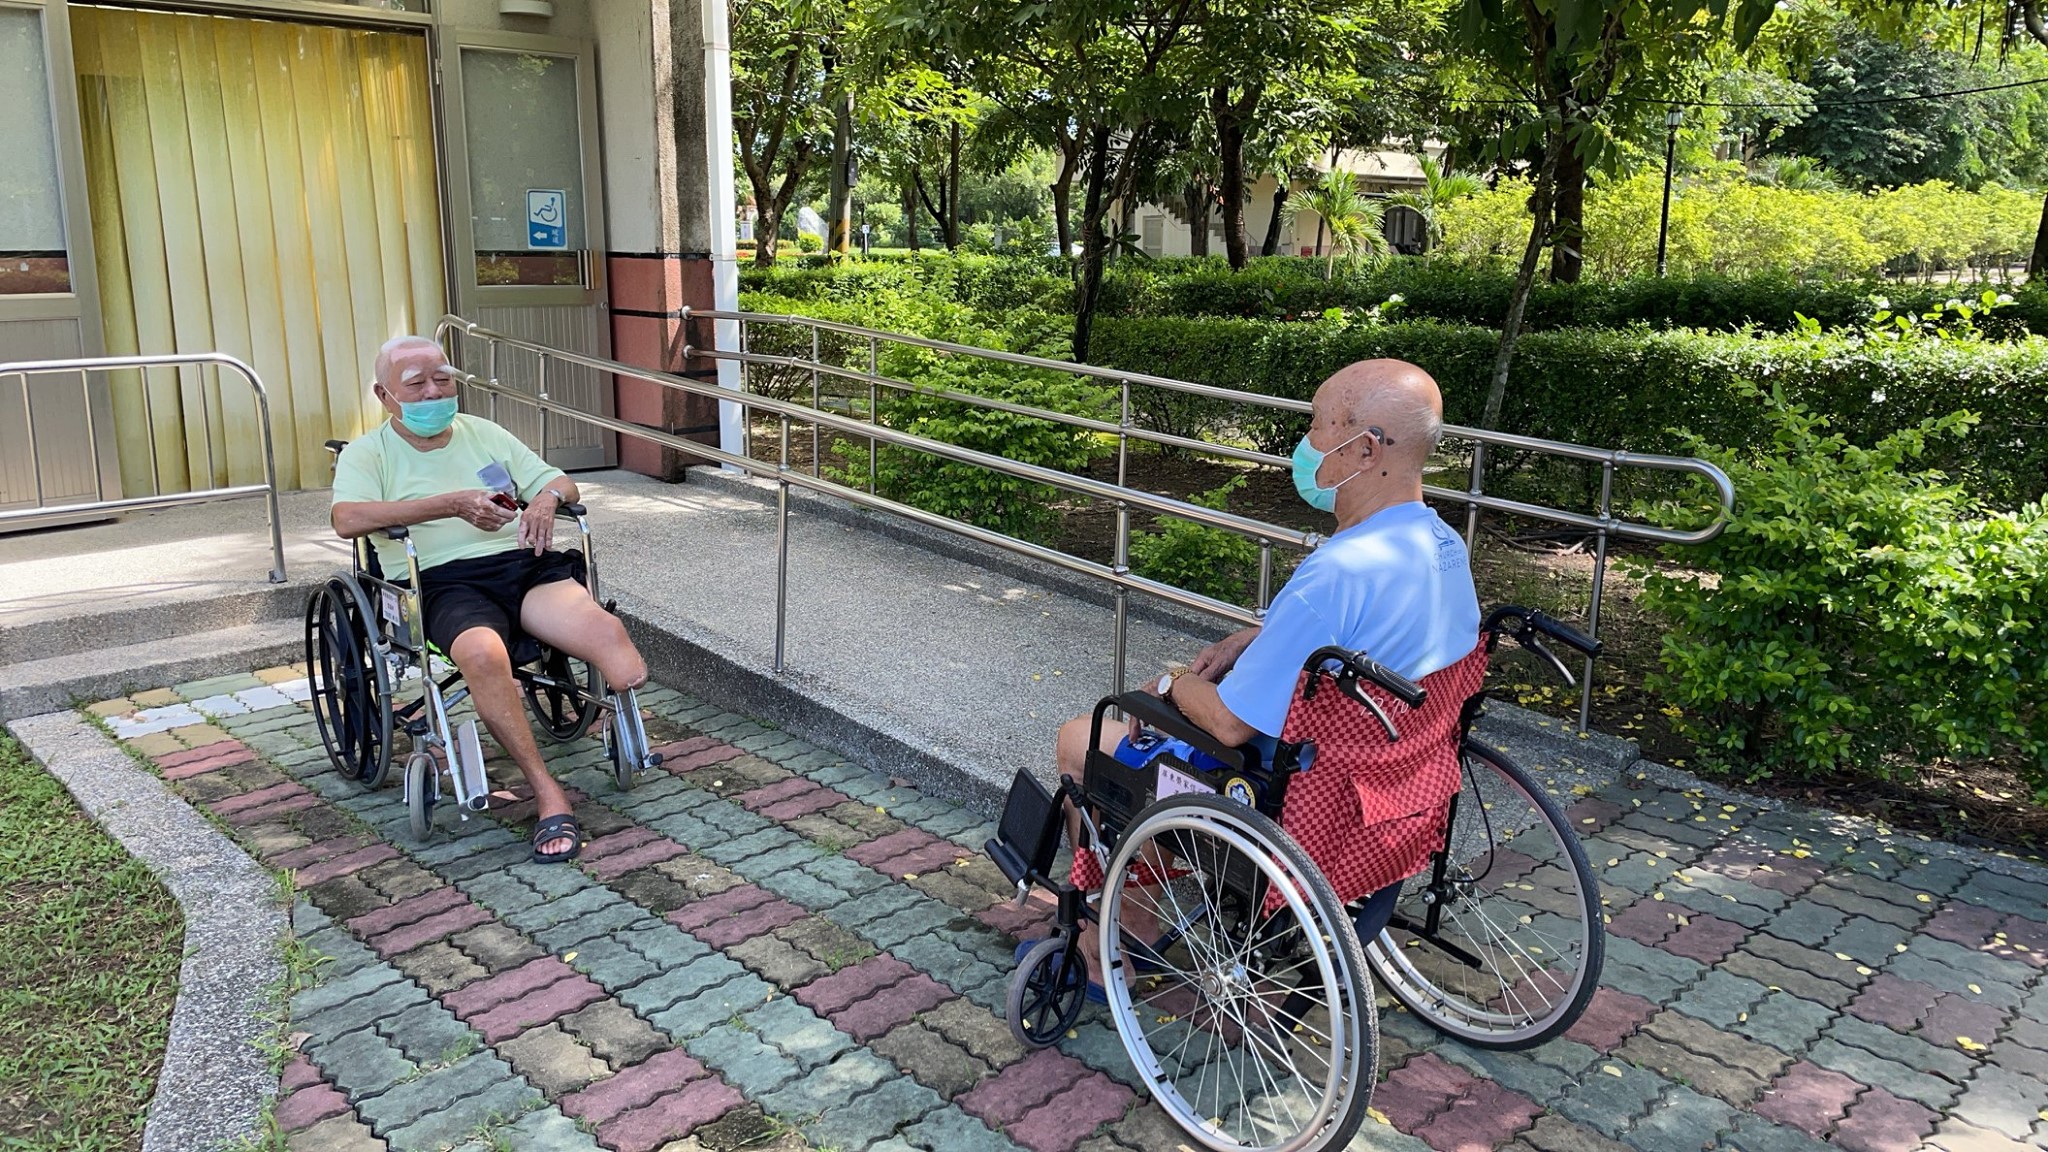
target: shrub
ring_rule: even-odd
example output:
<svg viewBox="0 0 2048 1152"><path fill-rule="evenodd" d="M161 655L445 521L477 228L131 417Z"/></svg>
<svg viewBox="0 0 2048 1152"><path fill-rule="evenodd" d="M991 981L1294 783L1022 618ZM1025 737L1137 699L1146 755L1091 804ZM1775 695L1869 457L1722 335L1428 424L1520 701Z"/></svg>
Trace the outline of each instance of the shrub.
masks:
<svg viewBox="0 0 2048 1152"><path fill-rule="evenodd" d="M1972 484L1992 506L2011 509L2048 492L2048 415L2048 339L2015 342L1879 341L1857 333L1799 333L1761 338L1750 334L1583 328L1530 333L1519 343L1500 426L1521 434L1630 451L1669 452L1683 449L1682 428L1721 444L1750 444L1767 436L1756 401L1743 391L1744 382L1769 382L1794 401L1825 414L1852 443L1867 445L1926 419L1970 407L1984 419L1967 441L1943 440L1929 462ZM1095 331L1095 359L1101 364L1264 394L1304 399L1334 370L1355 360L1385 356L1413 361L1437 377L1449 423L1476 424L1490 377L1498 336L1488 329L1426 321L1370 325L1326 320L1298 323L1211 319L1104 319ZM1212 434L1234 423L1226 405L1140 387L1132 394L1138 418L1151 426L1205 419ZM1260 409L1234 417L1235 427L1265 451L1284 453L1301 434L1303 419Z"/></svg>
<svg viewBox="0 0 2048 1152"><path fill-rule="evenodd" d="M1966 412L1926 419L1860 448L1804 406L1747 388L1766 435L1756 448L1734 452L1693 438L1686 447L1725 468L1741 495L1734 518L1714 541L1671 553L1697 572L1647 573L1643 604L1671 622L1661 650L1663 669L1647 686L1674 701L1677 725L1710 760L1749 774L1802 777L1849 769L1885 778L1908 777L1933 758L2015 754L2038 796L2048 801L2048 711L2038 687L2048 681L2048 508L2037 502L2010 514L1987 514L1924 459L1929 444L1958 438L1975 419Z"/></svg>
<svg viewBox="0 0 2048 1152"><path fill-rule="evenodd" d="M1130 543L1131 567L1136 574L1230 603L1245 603L1248 586L1257 576L1260 554L1258 543L1242 535L1203 525L1179 517L1161 516L1154 530L1134 533ZM1222 485L1189 498L1192 504L1218 511L1227 510L1229 495L1245 485L1246 477L1239 475Z"/></svg>

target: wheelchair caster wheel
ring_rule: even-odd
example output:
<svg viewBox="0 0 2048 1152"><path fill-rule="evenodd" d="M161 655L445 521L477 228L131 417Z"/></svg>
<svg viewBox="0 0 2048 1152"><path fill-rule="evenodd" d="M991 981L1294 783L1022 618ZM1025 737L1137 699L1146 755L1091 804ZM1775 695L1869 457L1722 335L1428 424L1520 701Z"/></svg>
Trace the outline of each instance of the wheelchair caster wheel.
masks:
<svg viewBox="0 0 2048 1152"><path fill-rule="evenodd" d="M419 750L408 758L404 770L403 785L410 821L410 832L416 842L426 842L433 831L433 812L438 796L436 764L430 754Z"/></svg>
<svg viewBox="0 0 2048 1152"><path fill-rule="evenodd" d="M607 733L605 743L615 785L620 792L632 791L636 781L637 767L629 756L622 754L622 742L613 734Z"/></svg>
<svg viewBox="0 0 2048 1152"><path fill-rule="evenodd" d="M1079 1018L1085 1004L1088 983L1086 966L1079 956L1072 954L1065 936L1055 936L1039 942L1025 956L1011 982L1005 1013L1012 1033L1021 1042L1033 1048L1043 1048L1060 1040Z"/></svg>

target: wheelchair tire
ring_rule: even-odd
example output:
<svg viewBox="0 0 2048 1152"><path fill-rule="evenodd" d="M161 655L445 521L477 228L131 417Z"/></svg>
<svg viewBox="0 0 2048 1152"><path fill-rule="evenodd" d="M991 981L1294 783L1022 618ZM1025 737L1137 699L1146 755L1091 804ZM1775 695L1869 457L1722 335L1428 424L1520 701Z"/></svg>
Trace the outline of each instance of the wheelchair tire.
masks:
<svg viewBox="0 0 2048 1152"><path fill-rule="evenodd" d="M336 770L373 790L382 785L389 771L391 759L393 697L389 665L382 657L377 640L377 616L359 583L351 577L335 576L310 594L305 617L304 647L310 694L323 744Z"/></svg>
<svg viewBox="0 0 2048 1152"><path fill-rule="evenodd" d="M426 843L434 830L433 815L437 800L438 785L436 764L431 755L424 751L416 751L407 758L403 774L403 789L407 805L411 835L415 842Z"/></svg>
<svg viewBox="0 0 2048 1152"><path fill-rule="evenodd" d="M608 760L615 785L620 792L632 791L637 778L637 762L627 745L631 742L622 716L615 710L604 738Z"/></svg>
<svg viewBox="0 0 2048 1152"><path fill-rule="evenodd" d="M1025 956L1011 980L1006 1005L1006 1018L1015 1039L1032 1048L1044 1048L1057 1042L1074 1026L1085 1006L1088 981L1084 962L1067 948L1068 940L1063 934L1039 941Z"/></svg>
<svg viewBox="0 0 2048 1152"><path fill-rule="evenodd" d="M1368 957L1383 988L1436 1030L1476 1047L1518 1051L1545 1042L1572 1027L1597 989L1605 948L1598 885L1581 845L1556 800L1507 756L1469 740L1463 747L1464 775L1444 853L1404 885L1392 924L1368 948ZM1441 918L1433 941L1423 929L1433 909Z"/></svg>
<svg viewBox="0 0 2048 1152"><path fill-rule="evenodd" d="M1345 910L1322 874L1277 823L1253 809L1215 795L1177 795L1145 808L1120 838L1106 877L1099 936L1110 1013L1147 1093L1199 1144L1216 1152L1319 1152L1345 1147L1367 1114L1377 1073L1378 1025L1363 953ZM1141 876L1166 867L1165 883L1124 883L1142 859ZM1280 908L1266 914L1261 897L1268 890L1280 893ZM1132 912L1150 912L1153 922L1125 931ZM1152 948L1129 949L1126 938L1163 941ZM1129 984L1120 976L1128 966L1140 974Z"/></svg>
<svg viewBox="0 0 2048 1152"><path fill-rule="evenodd" d="M543 733L557 743L569 743L586 736L601 709L575 693L522 675L528 707ZM605 681L595 665L544 646L537 671L555 684L574 684L581 688L589 699L602 699L606 693Z"/></svg>

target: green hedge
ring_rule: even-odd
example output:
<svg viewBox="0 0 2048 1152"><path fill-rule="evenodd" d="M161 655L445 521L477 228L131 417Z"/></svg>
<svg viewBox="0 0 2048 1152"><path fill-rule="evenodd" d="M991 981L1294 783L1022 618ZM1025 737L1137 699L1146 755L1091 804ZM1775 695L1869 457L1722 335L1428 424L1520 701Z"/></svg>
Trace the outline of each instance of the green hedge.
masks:
<svg viewBox="0 0 2048 1152"><path fill-rule="evenodd" d="M1366 309L1400 294L1404 317L1497 328L1504 320L1512 287L1512 274L1495 266L1427 258L1400 258L1323 281L1321 261L1281 257L1257 260L1236 273L1219 257L1117 261L1105 277L1102 310L1112 316L1208 316L1261 319L1314 319L1330 308ZM1784 275L1741 277L1706 275L1554 284L1538 281L1524 319L1529 329L1647 326L1790 331L1801 313L1831 328L1860 326L1871 312L1870 297L1878 294L1911 311L1922 312L1953 296L1981 290L1969 286L1796 278ZM1073 290L1063 262L1057 259L927 255L917 258L742 270L742 287L799 300L859 301L883 291L926 293L982 311L998 313L1025 307L1071 312ZM2048 334L2048 285L2015 290L2016 301L1988 322L1991 335Z"/></svg>
<svg viewBox="0 0 2048 1152"><path fill-rule="evenodd" d="M1893 343L1838 336L1756 336L1638 329L1571 329L1530 333L1518 347L1500 426L1520 434L1635 451L1676 452L1686 447L1676 429L1736 448L1759 441L1763 431L1747 382L1779 387L1788 399L1825 414L1853 442L1869 443L1921 421L1965 409L1979 413L1983 421L1967 439L1930 448L1929 462L1968 482L1993 507L2012 508L2048 490L2048 339L2000 343L1950 343L1927 339ZM1475 425L1489 382L1498 336L1485 328L1429 322L1371 325L1173 318L1124 318L1103 320L1095 336L1095 360L1102 365L1303 400L1334 370L1356 360L1388 356L1415 362L1434 374L1444 391L1447 421ZM1300 419L1254 414L1234 417L1221 405L1142 387L1133 394L1138 417L1154 427L1196 435L1231 422L1268 451L1286 452L1302 429Z"/></svg>

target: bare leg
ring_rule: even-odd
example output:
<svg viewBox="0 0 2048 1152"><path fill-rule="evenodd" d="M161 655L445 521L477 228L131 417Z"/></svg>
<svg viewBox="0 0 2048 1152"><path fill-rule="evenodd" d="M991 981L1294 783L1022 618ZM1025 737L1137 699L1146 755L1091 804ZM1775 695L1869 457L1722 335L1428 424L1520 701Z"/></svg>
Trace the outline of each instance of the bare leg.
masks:
<svg viewBox="0 0 2048 1152"><path fill-rule="evenodd" d="M531 588L521 605L520 628L532 637L567 654L594 664L614 689L638 688L647 682L648 668L618 619L596 603L582 585L565 579Z"/></svg>
<svg viewBox="0 0 2048 1152"><path fill-rule="evenodd" d="M449 654L461 671L476 710L493 737L520 769L534 796L539 818L566 814L572 809L565 793L549 775L529 725L503 638L489 628L475 627L460 633L449 647ZM560 836L537 847L545 855L563 854L575 846L572 837Z"/></svg>

